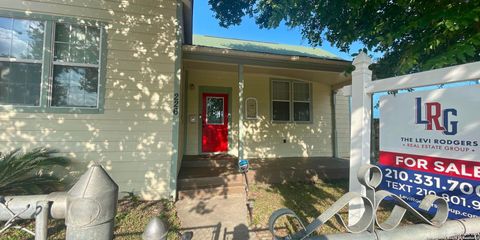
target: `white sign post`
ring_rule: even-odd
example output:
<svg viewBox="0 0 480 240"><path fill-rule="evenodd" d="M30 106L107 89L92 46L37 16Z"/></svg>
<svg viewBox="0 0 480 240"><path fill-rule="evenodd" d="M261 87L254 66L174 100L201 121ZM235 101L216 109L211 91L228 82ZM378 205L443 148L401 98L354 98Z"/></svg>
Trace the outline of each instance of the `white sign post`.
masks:
<svg viewBox="0 0 480 240"><path fill-rule="evenodd" d="M370 163L370 146L372 99L372 94L379 92L383 92L411 88L474 80L480 79L480 62L466 64L434 70L379 80L371 81L371 72L368 68L371 63L370 59L365 53L361 52L353 62L355 69L352 74L352 85L342 88L344 95L352 97L351 102L351 139L350 162L350 182L349 191L362 193L365 196L365 190L356 182L356 175L360 166ZM361 203L353 203L350 205L349 218L349 225L357 222L362 211ZM472 111L479 108L479 106L473 106Z"/></svg>
<svg viewBox="0 0 480 240"><path fill-rule="evenodd" d="M371 162L370 161L371 109L371 95L363 91L371 82L372 72L368 67L372 63L370 58L366 54L362 53L352 62L356 69L352 73L352 84L351 121L351 140L350 163L349 181L350 191L354 188L356 192L360 192L365 196L365 187L362 186L357 179L357 171L361 165ZM361 200L357 200L356 202L351 202L349 214L350 224L356 223L363 213L363 208ZM355 172L351 170L356 169Z"/></svg>

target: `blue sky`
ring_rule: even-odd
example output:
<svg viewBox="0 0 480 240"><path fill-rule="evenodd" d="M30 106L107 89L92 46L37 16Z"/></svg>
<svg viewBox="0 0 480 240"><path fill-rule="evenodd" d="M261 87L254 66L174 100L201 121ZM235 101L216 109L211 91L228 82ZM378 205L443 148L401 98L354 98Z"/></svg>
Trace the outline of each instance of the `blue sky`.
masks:
<svg viewBox="0 0 480 240"><path fill-rule="evenodd" d="M234 26L227 28L223 28L219 26L218 21L215 17L208 4L208 0L199 0L194 2L194 9L193 30L194 34L208 35L212 36L241 39L246 40L252 40L285 44L309 46L308 41L302 38L300 30L299 28L291 29L282 24L282 25L275 29L259 29L252 18L245 17L240 26ZM337 55L347 60L352 60L351 54L356 53L362 48L362 44L356 43L351 46L351 52L347 53L341 52L336 48L330 45L330 43L325 41L321 48Z"/></svg>

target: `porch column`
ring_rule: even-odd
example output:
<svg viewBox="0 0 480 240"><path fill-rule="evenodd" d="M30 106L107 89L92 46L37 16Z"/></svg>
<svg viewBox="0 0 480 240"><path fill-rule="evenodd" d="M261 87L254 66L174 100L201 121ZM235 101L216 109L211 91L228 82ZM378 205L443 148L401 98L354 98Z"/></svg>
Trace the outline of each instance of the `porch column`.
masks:
<svg viewBox="0 0 480 240"><path fill-rule="evenodd" d="M332 117L331 118L332 124L331 129L332 127L332 138L331 136L332 144L332 156L333 158L337 158L338 156L338 143L337 138L338 134L337 133L336 114L336 98L337 90L331 90L331 106L330 104L331 109L331 113Z"/></svg>
<svg viewBox="0 0 480 240"><path fill-rule="evenodd" d="M243 64L239 64L238 67L238 77L239 99L239 110L238 137L238 158L243 160L244 156L244 148L243 144L244 128L243 121L244 123L244 78L243 74L244 70Z"/></svg>

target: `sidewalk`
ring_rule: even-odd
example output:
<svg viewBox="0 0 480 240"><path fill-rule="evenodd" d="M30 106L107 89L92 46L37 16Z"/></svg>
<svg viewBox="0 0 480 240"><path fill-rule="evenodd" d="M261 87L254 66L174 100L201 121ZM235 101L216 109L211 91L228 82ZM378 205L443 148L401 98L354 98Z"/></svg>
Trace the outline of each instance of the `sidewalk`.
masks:
<svg viewBox="0 0 480 240"><path fill-rule="evenodd" d="M194 235L193 240L243 240L256 239L254 233L249 233L248 226L248 213L245 200L245 194L236 196L222 197L220 196L207 199L187 199L179 200L176 204L178 215L181 221L182 227L181 232L193 231Z"/></svg>

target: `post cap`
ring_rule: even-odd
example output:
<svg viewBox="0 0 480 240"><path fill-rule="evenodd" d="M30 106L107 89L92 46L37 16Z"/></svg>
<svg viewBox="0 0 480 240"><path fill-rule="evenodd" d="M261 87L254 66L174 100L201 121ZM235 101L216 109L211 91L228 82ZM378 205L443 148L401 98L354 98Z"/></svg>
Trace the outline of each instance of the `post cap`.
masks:
<svg viewBox="0 0 480 240"><path fill-rule="evenodd" d="M85 172L75 184L68 192L71 195L85 197L89 197L96 196L100 193L113 192L118 191L118 186L111 178L101 165L94 164Z"/></svg>
<svg viewBox="0 0 480 240"><path fill-rule="evenodd" d="M157 217L155 217L150 220L145 229L143 234L142 235L142 239L145 240L166 240L167 234L168 233L167 228L162 220Z"/></svg>
<svg viewBox="0 0 480 240"><path fill-rule="evenodd" d="M93 165L86 171L68 192L67 201L67 210L65 218L65 223L67 227L74 228L74 227L83 228L99 225L108 222L113 222L116 213L116 209L118 194L118 185L114 182L103 168L99 165Z"/></svg>
<svg viewBox="0 0 480 240"><path fill-rule="evenodd" d="M352 64L355 66L362 65L360 64L365 64L370 65L372 62L372 60L365 52L361 51L355 58Z"/></svg>

